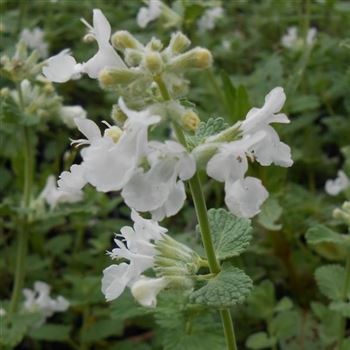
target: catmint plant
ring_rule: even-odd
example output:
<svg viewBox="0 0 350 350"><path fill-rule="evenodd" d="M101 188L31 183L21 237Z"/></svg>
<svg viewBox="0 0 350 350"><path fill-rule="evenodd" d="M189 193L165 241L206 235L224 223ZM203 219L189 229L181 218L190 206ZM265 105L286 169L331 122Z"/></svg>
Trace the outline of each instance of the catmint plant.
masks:
<svg viewBox="0 0 350 350"><path fill-rule="evenodd" d="M74 122L84 138L72 141L73 146L79 147L82 161L60 174L57 191L77 198L81 196L84 187L89 184L100 192L119 192L131 212L134 227L124 226L114 237L114 248L106 253L115 263L103 270L102 291L108 301L117 299L127 287L135 299L144 307L157 307L157 295L164 290L177 290L186 297L189 305L207 309L214 309L220 312L228 349L237 349L234 329L230 311L231 307L244 301L252 288L252 279L233 264L231 258L238 256L247 248L251 239L251 218L258 214L261 206L268 197L268 192L259 178L247 175L250 163L255 162L262 166L290 167L293 163L289 146L282 142L272 124L289 122L288 116L281 112L286 96L282 87L276 87L267 94L263 106L250 109L244 119L232 125L225 124L220 118L202 122L194 105L183 102L190 88L186 74L192 70L202 71L212 66L213 58L210 51L200 47L190 48L191 41L181 32L174 32L167 44L154 37L145 45L128 32L123 30L112 34L111 27L101 10L95 9L93 13L93 26L83 20L89 31L89 38L95 40L98 46L96 54L85 62L78 63L70 51L65 50L47 60L42 72L51 82L62 83L80 78L86 74L115 96L115 103L111 109L111 120L104 122L103 130L89 118L75 117ZM174 216L183 208L187 198L186 185L190 190L198 221L198 229L204 249L203 254L172 238L171 233L158 221ZM224 184L226 209L207 209L200 172L206 172L208 176ZM149 8L141 8L137 21L141 27L160 16L163 6L159 1L149 1ZM160 125L169 131L167 137L155 138L155 131Z"/></svg>

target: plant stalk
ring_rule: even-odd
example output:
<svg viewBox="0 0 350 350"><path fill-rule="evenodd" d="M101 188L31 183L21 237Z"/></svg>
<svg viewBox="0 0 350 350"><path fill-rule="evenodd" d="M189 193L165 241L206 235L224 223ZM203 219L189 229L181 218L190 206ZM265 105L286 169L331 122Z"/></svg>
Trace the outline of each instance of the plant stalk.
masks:
<svg viewBox="0 0 350 350"><path fill-rule="evenodd" d="M198 173L197 173L188 181L196 212L197 219L200 227L201 236L208 262L210 272L216 274L220 272L220 265L218 260L217 260L211 235L205 199L202 187ZM220 311L221 318L223 325L226 342L228 350L237 350L234 328L230 312L228 308ZM166 86L160 76L156 76L155 80L159 87L161 93L164 100L169 101L171 98ZM187 144L185 136L180 126L174 122L173 125L175 133L180 143L187 149Z"/></svg>
<svg viewBox="0 0 350 350"><path fill-rule="evenodd" d="M29 208L31 199L33 180L33 173L32 152L29 128L25 126L23 130L24 150L24 181L22 201L21 206L24 213L20 219L20 223L18 232L15 274L14 286L13 288L10 306L10 315L16 312L25 277L25 264L27 252L29 223L30 219L27 211ZM23 111L24 108L22 92L20 86L18 86L19 103Z"/></svg>

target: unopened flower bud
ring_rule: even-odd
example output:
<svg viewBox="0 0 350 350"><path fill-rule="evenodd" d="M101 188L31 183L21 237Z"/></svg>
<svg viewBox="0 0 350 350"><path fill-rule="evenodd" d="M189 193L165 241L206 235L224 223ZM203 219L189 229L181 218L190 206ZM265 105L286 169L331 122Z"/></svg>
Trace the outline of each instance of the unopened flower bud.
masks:
<svg viewBox="0 0 350 350"><path fill-rule="evenodd" d="M91 43L95 41L96 40L94 35L90 33L86 34L83 38L83 42L86 43Z"/></svg>
<svg viewBox="0 0 350 350"><path fill-rule="evenodd" d="M333 212L333 217L338 220L340 220L344 222L349 225L350 225L350 213L347 212L338 208L335 208Z"/></svg>
<svg viewBox="0 0 350 350"><path fill-rule="evenodd" d="M191 42L187 36L180 32L179 32L172 34L172 36L169 44L169 48L173 54L177 55L184 51L190 46Z"/></svg>
<svg viewBox="0 0 350 350"><path fill-rule="evenodd" d="M118 105L113 105L112 112L111 111L111 116L112 120L113 120L119 125L123 125L127 119L127 117L125 114Z"/></svg>
<svg viewBox="0 0 350 350"><path fill-rule="evenodd" d="M141 62L144 56L142 52L136 49L126 49L124 53L124 59L127 64L132 67L138 66Z"/></svg>
<svg viewBox="0 0 350 350"><path fill-rule="evenodd" d="M153 51L160 51L163 47L163 43L158 39L153 37L149 43L147 44L147 48Z"/></svg>
<svg viewBox="0 0 350 350"><path fill-rule="evenodd" d="M0 96L3 97L8 97L10 95L10 91L9 88L2 88L0 91Z"/></svg>
<svg viewBox="0 0 350 350"><path fill-rule="evenodd" d="M342 208L346 211L350 211L350 201L345 201L342 206Z"/></svg>
<svg viewBox="0 0 350 350"><path fill-rule="evenodd" d="M44 91L50 94L51 92L52 94L55 90L54 87L52 83L49 82L45 84L44 87Z"/></svg>
<svg viewBox="0 0 350 350"><path fill-rule="evenodd" d="M162 69L163 64L162 59L159 52L152 51L154 52L149 52L145 55L144 60L144 64L147 69L153 74L159 74Z"/></svg>
<svg viewBox="0 0 350 350"><path fill-rule="evenodd" d="M193 68L198 69L204 69L209 68L212 64L213 59L211 54L209 50L203 48L197 47L183 54L179 55L171 60L169 65L169 69L175 71L181 71L191 69Z"/></svg>
<svg viewBox="0 0 350 350"><path fill-rule="evenodd" d="M111 68L107 68L102 70L99 76L99 80L102 87L107 89L114 88L121 85L127 85L139 78L142 74L142 72L130 69Z"/></svg>
<svg viewBox="0 0 350 350"><path fill-rule="evenodd" d="M118 50L124 51L126 49L141 49L143 46L132 34L127 31L117 31L112 37L111 41L113 46Z"/></svg>
<svg viewBox="0 0 350 350"><path fill-rule="evenodd" d="M118 126L112 126L110 127L104 131L104 135L112 138L114 143L117 143L119 140L123 132Z"/></svg>
<svg viewBox="0 0 350 350"><path fill-rule="evenodd" d="M200 123L200 120L197 114L191 110L187 110L181 117L181 123L186 130L194 132L198 127Z"/></svg>

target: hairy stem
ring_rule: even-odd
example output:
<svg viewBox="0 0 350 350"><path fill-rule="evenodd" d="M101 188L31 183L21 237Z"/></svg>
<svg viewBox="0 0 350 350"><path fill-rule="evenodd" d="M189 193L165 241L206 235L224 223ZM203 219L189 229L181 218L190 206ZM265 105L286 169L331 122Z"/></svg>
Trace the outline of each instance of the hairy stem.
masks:
<svg viewBox="0 0 350 350"><path fill-rule="evenodd" d="M216 257L209 224L205 199L202 187L198 173L197 173L188 181L195 208L197 217L200 228L201 236L208 262L210 273L216 274L220 272L220 265ZM220 311L222 321L228 350L237 350L235 334L231 315L229 309L224 309ZM164 100L171 100L171 97L162 79L159 76L154 78L159 87L161 93ZM175 133L180 143L187 148L187 144L185 136L180 126L174 122L173 125Z"/></svg>
<svg viewBox="0 0 350 350"><path fill-rule="evenodd" d="M14 285L12 293L10 308L10 314L12 314L16 311L20 297L21 289L22 291L25 275L25 264L27 252L29 223L30 219L28 214L26 211L29 209L31 198L33 179L33 171L32 150L29 129L25 126L23 130L24 150L24 181L22 201L22 208L24 213L20 220L17 239L17 246L16 261ZM22 109L24 108L21 88L18 86L19 103Z"/></svg>

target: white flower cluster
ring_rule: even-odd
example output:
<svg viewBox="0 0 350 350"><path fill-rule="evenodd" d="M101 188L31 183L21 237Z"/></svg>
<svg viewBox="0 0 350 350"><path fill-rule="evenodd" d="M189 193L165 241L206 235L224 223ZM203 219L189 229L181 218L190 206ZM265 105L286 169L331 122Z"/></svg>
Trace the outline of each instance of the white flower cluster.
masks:
<svg viewBox="0 0 350 350"><path fill-rule="evenodd" d="M217 152L209 161L207 165L207 174L218 181L225 182L225 190L226 194L225 199L226 204L232 213L240 217L252 217L259 213L261 205L269 195L259 179L252 177L245 177L248 167L248 159L255 160L263 166L267 166L273 164L284 167L288 167L293 164L290 147L282 142L277 133L270 125L272 123L290 123L288 118L284 113L279 113L285 101L286 97L281 87L275 87L265 98L265 103L262 108L252 108L248 113L245 119L239 126L242 134L242 138L231 142L225 142L220 145Z"/></svg>
<svg viewBox="0 0 350 350"><path fill-rule="evenodd" d="M25 298L23 305L23 310L27 312L33 312L42 314L42 319L37 326L39 326L43 324L47 318L51 317L54 313L59 312L63 312L67 310L69 306L69 302L62 296L59 296L55 299L50 296L50 286L44 282L38 281L34 283L34 288L33 290L25 288L22 292Z"/></svg>
<svg viewBox="0 0 350 350"><path fill-rule="evenodd" d="M45 34L44 31L37 27L32 30L26 29L25 29L21 32L20 37L29 48L37 51L42 58L46 58L48 55L48 45L45 41L44 38Z"/></svg>
<svg viewBox="0 0 350 350"><path fill-rule="evenodd" d="M294 26L287 28L287 34L283 35L281 39L281 45L289 49L298 50L302 48L305 44L305 42L307 46L311 46L314 42L317 34L317 29L315 28L310 28L307 33L305 40L299 37L298 32L298 28Z"/></svg>
<svg viewBox="0 0 350 350"><path fill-rule="evenodd" d="M130 263L123 262L111 265L103 271L102 287L102 291L108 301L114 300L122 294L126 287L130 288L132 294L141 305L148 307L154 307L156 304L156 297L159 292L170 284L184 287L188 287L192 286L190 276L196 273L199 267L199 256L189 248L182 244L175 241L166 234L167 230L161 226L155 221L142 218L136 211L132 210L131 218L135 222L133 227L126 226L121 229L121 234L116 235L115 244L118 246L108 253L112 259L124 259ZM157 274L157 278L144 277L143 273L152 267Z"/></svg>
<svg viewBox="0 0 350 350"><path fill-rule="evenodd" d="M92 120L76 118L75 121L79 129L88 139L72 141L80 145L88 145L81 152L83 162L79 165L73 165L70 170L62 173L58 182L59 190L65 193L80 193L81 189L88 183L94 186L98 191L105 192L122 190L122 195L127 205L141 212L151 212L156 221L174 215L182 208L186 197L183 180L187 180L193 176L196 170L194 157L188 154L183 146L174 141L167 141L163 143L156 141L148 141L148 128L152 125L158 123L161 118L153 114L149 108L139 113L128 109L121 98L119 104L122 110L128 118L124 125L123 130L116 126L109 126L102 135L98 127Z"/></svg>
<svg viewBox="0 0 350 350"><path fill-rule="evenodd" d="M337 174L337 176L334 180L330 179L326 181L325 188L326 192L330 195L335 196L350 187L350 180L344 172L345 171L339 170Z"/></svg>

